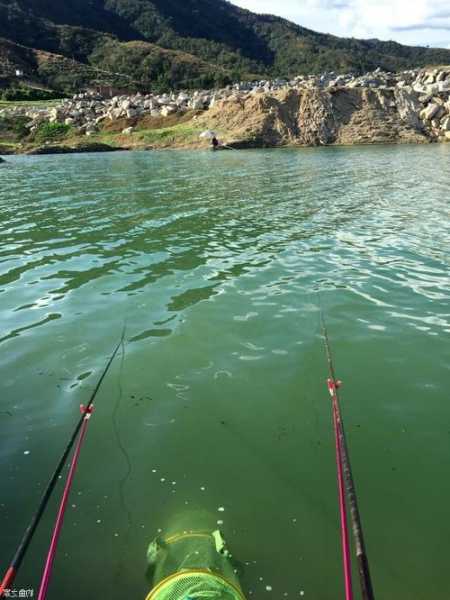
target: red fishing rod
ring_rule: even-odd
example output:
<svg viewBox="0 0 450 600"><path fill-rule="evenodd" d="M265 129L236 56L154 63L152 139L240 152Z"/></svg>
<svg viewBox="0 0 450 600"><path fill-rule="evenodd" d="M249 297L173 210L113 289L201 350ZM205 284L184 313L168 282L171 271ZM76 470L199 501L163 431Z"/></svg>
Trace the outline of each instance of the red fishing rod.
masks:
<svg viewBox="0 0 450 600"><path fill-rule="evenodd" d="M82 425L71 463L63 494L57 516L51 541L40 585L38 596L38 600L45 600L47 593L52 571L58 543L63 523L69 497L83 442L86 434L87 428L93 409L93 404L89 409L81 405L80 409L84 416Z"/></svg>
<svg viewBox="0 0 450 600"><path fill-rule="evenodd" d="M81 416L67 445L52 475L42 496L38 507L23 535L22 539L6 572L0 584L0 599L4 596L6 590L10 589L16 577L34 535L58 481L63 468L71 451L86 420L86 414L90 410L104 379L105 378L120 347L123 344L125 331L123 331L122 336L113 353L109 359L85 408L86 413Z"/></svg>
<svg viewBox="0 0 450 600"><path fill-rule="evenodd" d="M321 319L322 331L326 352L329 372L328 387L332 399L333 413L333 420L336 442L336 454L338 473L339 496L341 515L341 531L344 559L344 570L346 589L347 598L352 599L351 580L351 566L349 562L350 555L346 517L346 505L343 490L344 483L349 507L356 553L361 590L363 600L374 600L374 595L359 508L346 439L340 407L340 402L338 390L342 383L336 378L330 342L322 310L321 311Z"/></svg>

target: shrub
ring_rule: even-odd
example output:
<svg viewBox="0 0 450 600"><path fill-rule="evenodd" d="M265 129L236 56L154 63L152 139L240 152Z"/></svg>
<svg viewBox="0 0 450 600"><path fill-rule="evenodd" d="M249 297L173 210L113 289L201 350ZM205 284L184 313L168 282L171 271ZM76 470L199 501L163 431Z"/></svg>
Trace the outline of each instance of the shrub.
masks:
<svg viewBox="0 0 450 600"><path fill-rule="evenodd" d="M21 86L19 87L12 87L8 88L2 92L0 98L5 101L34 101L58 99L61 98L61 93L39 89Z"/></svg>
<svg viewBox="0 0 450 600"><path fill-rule="evenodd" d="M30 132L26 124L30 123L30 119L27 117L18 116L20 117L0 117L0 134L1 138L6 140L13 141L19 141L28 136Z"/></svg>
<svg viewBox="0 0 450 600"><path fill-rule="evenodd" d="M68 134L71 129L71 126L56 122L54 123L45 122L40 124L38 128L34 133L34 140L39 143L42 143L48 141L56 141L63 138Z"/></svg>

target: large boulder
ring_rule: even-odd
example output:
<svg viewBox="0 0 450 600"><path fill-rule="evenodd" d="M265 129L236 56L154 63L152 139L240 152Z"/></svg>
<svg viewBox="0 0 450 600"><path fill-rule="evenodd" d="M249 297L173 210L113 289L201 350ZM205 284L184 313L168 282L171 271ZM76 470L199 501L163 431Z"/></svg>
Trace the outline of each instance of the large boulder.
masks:
<svg viewBox="0 0 450 600"><path fill-rule="evenodd" d="M133 105L130 99L126 99L125 101L121 103L120 107L122 110L123 111L127 111L132 108L133 108Z"/></svg>
<svg viewBox="0 0 450 600"><path fill-rule="evenodd" d="M204 102L202 98L198 97L191 100L190 107L194 110L200 110L204 108Z"/></svg>
<svg viewBox="0 0 450 600"><path fill-rule="evenodd" d="M430 121L435 118L439 118L439 115L442 114L443 110L442 106L436 103L431 103L425 108L421 111L420 116L424 121Z"/></svg>
<svg viewBox="0 0 450 600"><path fill-rule="evenodd" d="M438 90L440 93L444 93L450 91L450 80L445 80L447 81L441 81L437 84L438 86Z"/></svg>
<svg viewBox="0 0 450 600"><path fill-rule="evenodd" d="M120 108L111 108L109 112L106 115L107 119L108 118L112 121L116 120L120 118L122 114L122 109Z"/></svg>
<svg viewBox="0 0 450 600"><path fill-rule="evenodd" d="M445 131L446 132L450 132L450 115L447 115L441 120L440 125L441 130Z"/></svg>
<svg viewBox="0 0 450 600"><path fill-rule="evenodd" d="M63 114L60 108L58 107L57 107L50 110L49 115L49 120L52 124L53 123L57 122L62 119Z"/></svg>
<svg viewBox="0 0 450 600"><path fill-rule="evenodd" d="M176 99L175 101L178 106L182 106L183 104L187 104L189 101L189 97L187 94L181 93L180 93Z"/></svg>
<svg viewBox="0 0 450 600"><path fill-rule="evenodd" d="M430 95L438 94L441 90L440 89L440 84L436 84L438 83L434 84L433 84L425 86L425 93L429 94Z"/></svg>
<svg viewBox="0 0 450 600"><path fill-rule="evenodd" d="M166 105L168 106L163 106L161 110L161 115L164 117L166 117L177 112L177 106L175 105Z"/></svg>
<svg viewBox="0 0 450 600"><path fill-rule="evenodd" d="M418 98L417 93L415 93L411 87L404 87L402 88L396 88L394 93L398 112L402 120L415 128L420 128L420 123L419 114L422 108L422 106Z"/></svg>

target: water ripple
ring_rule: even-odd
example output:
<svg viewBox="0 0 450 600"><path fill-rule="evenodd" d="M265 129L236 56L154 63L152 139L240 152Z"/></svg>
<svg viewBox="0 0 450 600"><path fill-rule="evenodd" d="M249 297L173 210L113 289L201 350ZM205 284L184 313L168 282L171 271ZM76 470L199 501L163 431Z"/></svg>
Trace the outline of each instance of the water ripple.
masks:
<svg viewBox="0 0 450 600"><path fill-rule="evenodd" d="M120 295L130 297L150 291L160 305L154 311L163 321L219 294L230 285L244 294L251 278L257 295L244 311L233 313L236 321L257 318L260 306L270 310L272 299L302 289L312 292L320 280L324 289L342 289L382 309L394 309L406 303L415 306L413 296L443 305L449 300L448 246L450 242L445 170L436 168L436 161L447 164L448 152L413 147L400 149L365 149L358 154L343 150L304 153L295 151L242 153L239 160L230 155L212 167L207 156L171 153L141 156L137 162L129 155L85 157L53 157L48 160L13 158L10 169L2 171L0 277L2 311L17 314L1 343L29 329L29 311L44 310L58 302L61 315L74 303L68 297L75 295L84 312L99 303L100 295L121 304ZM146 320L132 338L163 337L168 330L153 329ZM297 310L297 303L281 308L277 298L274 318ZM417 305L414 319L431 326L425 310ZM448 327L445 319L430 323L435 328ZM433 165L434 182L422 176ZM53 320L44 315L37 323L46 324ZM389 315L400 319L398 311L390 310ZM112 176L109 164L118 168Z"/></svg>

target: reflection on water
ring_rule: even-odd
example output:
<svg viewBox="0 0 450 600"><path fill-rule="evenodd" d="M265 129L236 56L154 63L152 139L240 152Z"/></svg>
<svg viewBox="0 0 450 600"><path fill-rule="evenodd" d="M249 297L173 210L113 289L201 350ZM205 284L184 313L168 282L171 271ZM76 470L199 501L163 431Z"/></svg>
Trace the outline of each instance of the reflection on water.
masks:
<svg viewBox="0 0 450 600"><path fill-rule="evenodd" d="M331 427L318 315L319 289L344 385L345 411L376 585L380 597L416 599L445 596L443 530L450 491L439 467L450 459L448 424L449 349L447 338L450 328L448 251L450 239L448 192L450 147L440 146L198 153L173 152L12 158L0 171L1 448L0 475L6 484L0 499L1 561L5 565L77 416L77 406L86 400L125 323L129 343L101 392L82 460L52 587L53 596L79 597L79 572L84 571L82 597L143 597L149 585L145 577L145 546L173 515L188 509L225 510L223 530L243 567L241 578L249 597L309 597L318 600L335 599L342 591ZM24 586L37 585L51 514L36 540L22 576ZM89 539L89 557L82 549ZM439 482L439 495L430 494Z"/></svg>

